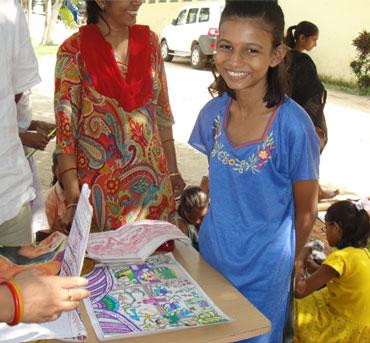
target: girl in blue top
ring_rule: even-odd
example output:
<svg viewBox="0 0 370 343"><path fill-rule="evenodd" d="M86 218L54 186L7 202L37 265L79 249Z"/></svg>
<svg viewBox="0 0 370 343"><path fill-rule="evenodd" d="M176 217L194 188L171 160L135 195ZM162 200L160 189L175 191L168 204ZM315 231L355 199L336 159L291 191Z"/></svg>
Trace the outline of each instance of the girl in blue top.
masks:
<svg viewBox="0 0 370 343"><path fill-rule="evenodd" d="M199 238L200 252L207 262L220 272L272 322L271 333L249 340L248 342L281 342L283 329L286 316L290 281L295 256L300 253L312 228L316 213L318 190L319 158L320 154L319 141L311 120L303 109L285 95L283 67L282 63L287 49L283 46L284 16L276 1L228 1L221 16L215 63L217 70L217 77L211 88L218 96L205 105L200 113L189 141L192 146L209 157L209 188L211 205L202 223Z"/></svg>

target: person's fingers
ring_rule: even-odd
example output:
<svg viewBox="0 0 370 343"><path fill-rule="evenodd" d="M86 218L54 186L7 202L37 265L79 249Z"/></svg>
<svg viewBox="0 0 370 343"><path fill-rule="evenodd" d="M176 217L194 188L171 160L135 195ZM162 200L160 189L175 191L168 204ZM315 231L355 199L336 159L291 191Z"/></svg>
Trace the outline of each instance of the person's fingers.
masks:
<svg viewBox="0 0 370 343"><path fill-rule="evenodd" d="M63 306L62 311L71 311L75 309L79 306L80 302L81 301L67 301L63 303L62 308Z"/></svg>
<svg viewBox="0 0 370 343"><path fill-rule="evenodd" d="M87 298L90 294L86 289L76 288L73 289L69 288L70 289L65 289L64 294L64 298L63 296L64 301L71 302L75 302L79 303L82 299Z"/></svg>
<svg viewBox="0 0 370 343"><path fill-rule="evenodd" d="M60 277L60 286L63 288L73 288L86 286L88 284L88 280L84 278L80 277Z"/></svg>

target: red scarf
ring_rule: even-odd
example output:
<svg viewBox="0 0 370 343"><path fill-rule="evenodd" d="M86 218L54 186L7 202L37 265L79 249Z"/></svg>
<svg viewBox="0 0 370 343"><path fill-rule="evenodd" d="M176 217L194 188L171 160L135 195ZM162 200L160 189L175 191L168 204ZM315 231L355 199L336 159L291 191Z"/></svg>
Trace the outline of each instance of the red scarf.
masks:
<svg viewBox="0 0 370 343"><path fill-rule="evenodd" d="M136 25L129 27L128 69L125 80L122 76L116 61L112 47L110 43L106 41L96 24L91 24L80 27L80 42L81 54L88 73L96 90L101 94L108 97L116 99L126 112L130 112L143 106L153 97L152 80L151 54L150 31L148 26Z"/></svg>

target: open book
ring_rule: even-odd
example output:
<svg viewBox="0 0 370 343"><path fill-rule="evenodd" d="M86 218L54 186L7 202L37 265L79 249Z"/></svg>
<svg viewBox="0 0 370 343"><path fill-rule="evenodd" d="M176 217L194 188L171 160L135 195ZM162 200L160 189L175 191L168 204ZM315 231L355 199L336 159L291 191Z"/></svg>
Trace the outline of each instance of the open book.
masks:
<svg viewBox="0 0 370 343"><path fill-rule="evenodd" d="M87 256L99 262L111 265L120 264L137 264L145 262L146 259L165 242L171 240L179 240L187 244L191 244L190 239L178 228L174 225L166 221L150 220L144 220L124 225L117 230L90 234L87 247Z"/></svg>
<svg viewBox="0 0 370 343"><path fill-rule="evenodd" d="M96 334L99 340L108 340L128 338L127 343L132 337L166 332L170 331L231 322L232 320L220 310L187 272L175 259L171 252L166 254L157 254L150 256L144 264L115 266L106 265L96 266L93 271L85 276L89 281L88 289L90 293L90 297L84 300L87 311Z"/></svg>

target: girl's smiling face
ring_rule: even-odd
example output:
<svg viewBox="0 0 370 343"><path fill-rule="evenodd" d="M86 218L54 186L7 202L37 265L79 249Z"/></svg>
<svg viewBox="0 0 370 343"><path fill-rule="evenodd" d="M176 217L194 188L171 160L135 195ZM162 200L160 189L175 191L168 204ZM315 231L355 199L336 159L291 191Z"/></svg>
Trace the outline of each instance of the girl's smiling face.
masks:
<svg viewBox="0 0 370 343"><path fill-rule="evenodd" d="M261 22L255 19L249 18L232 18L224 21L220 26L220 31L217 42L217 46L215 59L215 63L217 70L226 82L227 86L236 92L254 88L260 86L264 93L267 86L267 72L270 67L274 67L279 64L284 56L277 52L272 46L273 36Z"/></svg>

